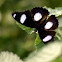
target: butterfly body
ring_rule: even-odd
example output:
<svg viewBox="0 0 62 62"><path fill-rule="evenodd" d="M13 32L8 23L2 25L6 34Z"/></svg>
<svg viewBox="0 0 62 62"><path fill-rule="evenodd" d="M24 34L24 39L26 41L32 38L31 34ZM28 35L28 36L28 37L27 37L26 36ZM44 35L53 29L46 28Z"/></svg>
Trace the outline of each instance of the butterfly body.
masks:
<svg viewBox="0 0 62 62"><path fill-rule="evenodd" d="M13 12L12 15L14 19L23 25L24 25L31 28L36 28L36 31L37 29L41 40L45 43L49 43L47 42L54 40L54 37L56 32L53 30L57 29L58 25L58 21L56 17L54 16L56 15L52 15L47 19L48 14L49 15L48 9L47 11L45 8L40 7L36 7L31 10L32 11L27 10L23 12Z"/></svg>

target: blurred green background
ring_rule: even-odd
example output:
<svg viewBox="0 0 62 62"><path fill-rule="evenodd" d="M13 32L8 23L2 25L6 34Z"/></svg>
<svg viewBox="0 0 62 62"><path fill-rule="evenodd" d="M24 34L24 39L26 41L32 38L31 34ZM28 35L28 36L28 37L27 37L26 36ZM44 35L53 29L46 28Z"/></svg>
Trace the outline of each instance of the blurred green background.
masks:
<svg viewBox="0 0 62 62"><path fill-rule="evenodd" d="M29 53L30 53L35 50L35 43L34 45L35 41L36 35L35 33L30 35L31 34L28 34L18 26L12 16L12 12L15 11L22 11L28 9L30 10L34 7L44 7L44 6L52 8L58 7L62 7L62 0L0 0L0 51L13 51L11 52L15 53L20 56L21 59L23 59L29 55Z"/></svg>

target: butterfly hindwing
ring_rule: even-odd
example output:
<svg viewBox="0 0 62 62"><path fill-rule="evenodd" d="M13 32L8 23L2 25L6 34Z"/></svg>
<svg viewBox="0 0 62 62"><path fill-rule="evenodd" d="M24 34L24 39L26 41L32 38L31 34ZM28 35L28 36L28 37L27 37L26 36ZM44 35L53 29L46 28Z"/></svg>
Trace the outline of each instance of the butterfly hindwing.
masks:
<svg viewBox="0 0 62 62"><path fill-rule="evenodd" d="M15 20L24 25L28 27L34 28L35 26L35 24L33 20L32 19L31 14L29 10L27 10L23 12L13 12L12 15Z"/></svg>
<svg viewBox="0 0 62 62"><path fill-rule="evenodd" d="M55 31L48 31L41 29L38 30L38 31L40 38L43 42L43 43L47 43L53 41L54 39L54 37L56 33Z"/></svg>

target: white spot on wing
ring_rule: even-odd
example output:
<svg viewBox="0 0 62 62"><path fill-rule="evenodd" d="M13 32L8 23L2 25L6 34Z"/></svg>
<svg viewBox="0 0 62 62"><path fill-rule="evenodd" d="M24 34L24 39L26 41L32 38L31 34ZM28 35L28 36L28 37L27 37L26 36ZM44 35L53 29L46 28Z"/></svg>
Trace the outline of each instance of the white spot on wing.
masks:
<svg viewBox="0 0 62 62"><path fill-rule="evenodd" d="M53 23L51 22L47 22L44 28L46 29L50 29L53 25Z"/></svg>
<svg viewBox="0 0 62 62"><path fill-rule="evenodd" d="M15 19L16 14L14 14L13 16Z"/></svg>
<svg viewBox="0 0 62 62"><path fill-rule="evenodd" d="M26 19L26 15L25 14L22 14L21 18L20 16L20 22L23 24L24 23Z"/></svg>
<svg viewBox="0 0 62 62"><path fill-rule="evenodd" d="M34 15L34 19L35 21L39 21L42 17L41 13L37 12L39 13L37 13Z"/></svg>
<svg viewBox="0 0 62 62"><path fill-rule="evenodd" d="M52 39L52 37L53 36L50 35L46 36L43 40L43 42L46 42Z"/></svg>

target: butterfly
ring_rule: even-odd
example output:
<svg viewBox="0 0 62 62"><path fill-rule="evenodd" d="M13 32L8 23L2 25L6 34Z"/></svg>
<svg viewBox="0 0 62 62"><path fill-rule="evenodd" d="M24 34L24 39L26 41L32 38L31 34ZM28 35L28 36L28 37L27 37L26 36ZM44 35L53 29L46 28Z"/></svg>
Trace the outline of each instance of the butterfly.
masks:
<svg viewBox="0 0 62 62"><path fill-rule="evenodd" d="M40 7L36 7L32 9L30 10L32 11L26 10L22 12L13 12L12 15L14 19L23 25L24 25L31 28L36 28L36 29L38 32L39 36L43 43L45 43L45 44L50 42L53 41L56 33L54 30L58 28L58 21L56 17L54 16L56 15L51 15L49 18L47 17L49 14L48 10L44 8Z"/></svg>

